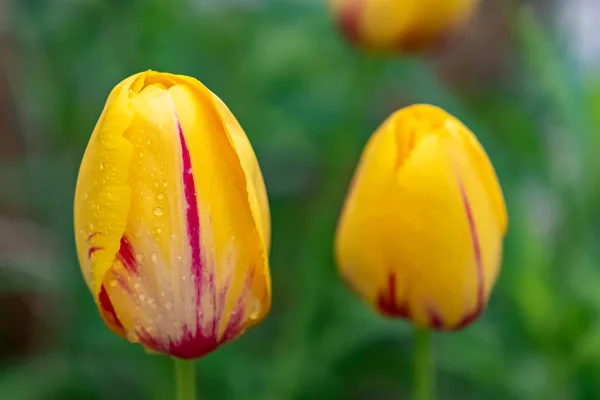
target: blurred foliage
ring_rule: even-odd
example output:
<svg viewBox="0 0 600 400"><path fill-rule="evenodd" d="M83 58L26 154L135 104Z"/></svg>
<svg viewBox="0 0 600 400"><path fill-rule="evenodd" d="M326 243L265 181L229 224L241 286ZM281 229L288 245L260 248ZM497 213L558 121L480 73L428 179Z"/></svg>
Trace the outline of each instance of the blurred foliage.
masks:
<svg viewBox="0 0 600 400"><path fill-rule="evenodd" d="M503 269L486 314L461 333L434 335L440 399L600 399L600 256L597 251L600 190L598 171L600 80L582 76L555 31L542 24L531 9L504 7L498 13L508 21L504 34L509 45L499 79L478 78L468 86L452 84L436 59L379 58L357 52L339 39L325 5L319 1L213 0L79 0L10 0L0 5L1 63L7 88L0 94L15 103L14 121L0 120L0 145L14 149L0 159L0 399L172 399L173 382L170 359L146 355L141 348L118 338L105 327L82 280L74 251L72 228L72 200L79 161L109 90L128 75L148 68L196 76L227 103L252 141L265 176L272 210L273 238L271 261L273 280L273 308L265 323L198 362L199 398L247 400L389 399L409 397L411 382L411 331L408 323L387 320L373 313L349 292L337 276L332 256L333 234L346 189L363 144L381 121L397 107L418 101L441 105L473 128L491 157L504 189L510 217ZM497 54L493 46L459 61L467 68ZM444 50L450 54L469 42Z"/></svg>

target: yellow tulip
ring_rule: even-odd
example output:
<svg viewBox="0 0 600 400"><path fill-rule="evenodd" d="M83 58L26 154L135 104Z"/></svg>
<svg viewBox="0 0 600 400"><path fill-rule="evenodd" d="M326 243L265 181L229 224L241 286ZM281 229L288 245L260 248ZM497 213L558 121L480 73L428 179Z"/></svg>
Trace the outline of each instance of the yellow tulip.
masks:
<svg viewBox="0 0 600 400"><path fill-rule="evenodd" d="M268 260L270 241L270 215L264 183L255 155L245 133L224 103L196 79L184 76L148 71L128 77L113 89L88 144L79 172L74 205L74 222L78 257L85 280L107 325L116 333L153 351L185 359L200 357L212 351L221 344L234 339L264 318L270 308L271 288Z"/></svg>
<svg viewBox="0 0 600 400"><path fill-rule="evenodd" d="M475 136L459 121L439 108L428 105L415 105L398 111L385 121L370 139L363 153L339 221L336 240L336 258L342 276L359 295L381 313L388 316L411 319L418 326L440 330L459 330L474 321L485 308L499 271L503 238L507 229L507 216L503 196L492 165Z"/></svg>
<svg viewBox="0 0 600 400"><path fill-rule="evenodd" d="M349 41L358 45L382 51L419 52L429 48L455 28L465 22L474 10L478 0L332 0L332 7L341 31Z"/></svg>

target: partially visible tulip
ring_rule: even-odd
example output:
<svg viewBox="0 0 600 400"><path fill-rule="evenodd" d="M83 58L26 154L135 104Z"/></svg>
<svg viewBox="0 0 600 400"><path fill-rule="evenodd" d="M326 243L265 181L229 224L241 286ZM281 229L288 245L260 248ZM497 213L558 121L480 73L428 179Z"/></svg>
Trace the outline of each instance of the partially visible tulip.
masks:
<svg viewBox="0 0 600 400"><path fill-rule="evenodd" d="M485 308L498 274L501 260L503 238L507 229L507 215L502 193L492 165L475 136L459 121L439 108L428 105L415 105L398 111L385 121L370 139L363 153L339 221L336 240L336 255L340 272L352 288L378 311L386 316L410 319L419 327L440 330L459 330L474 321Z"/></svg>
<svg viewBox="0 0 600 400"><path fill-rule="evenodd" d="M251 146L244 132L225 104L197 80L184 76L148 71L127 78L113 89L87 146L78 177L74 208L76 245L83 275L106 323L114 332L153 351L186 359L200 357L214 350L221 344L234 339L264 318L270 308L271 288L268 261L270 242L270 215L263 178Z"/></svg>
<svg viewBox="0 0 600 400"><path fill-rule="evenodd" d="M379 51L412 53L424 51L434 45L455 28L465 22L474 10L478 0L331 0L334 13L341 31L349 41L357 45Z"/></svg>

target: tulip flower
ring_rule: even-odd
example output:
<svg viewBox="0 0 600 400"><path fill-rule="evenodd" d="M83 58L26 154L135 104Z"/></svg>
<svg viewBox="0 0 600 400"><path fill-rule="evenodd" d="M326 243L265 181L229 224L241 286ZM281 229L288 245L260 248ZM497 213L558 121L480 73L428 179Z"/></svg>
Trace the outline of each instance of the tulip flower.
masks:
<svg viewBox="0 0 600 400"><path fill-rule="evenodd" d="M332 0L332 7L341 32L349 41L360 46L380 51L413 53L423 51L429 48L458 26L465 22L474 10L478 0Z"/></svg>
<svg viewBox="0 0 600 400"><path fill-rule="evenodd" d="M462 329L476 319L485 308L499 271L503 238L507 229L507 216L503 195L493 168L483 149L471 131L459 121L441 109L428 105L415 105L398 111L386 120L370 139L363 153L348 194L338 227L336 241L336 257L341 274L353 289L377 311L387 316L408 319L421 328L449 331Z"/></svg>
<svg viewBox="0 0 600 400"><path fill-rule="evenodd" d="M148 71L128 77L113 89L88 144L78 176L74 207L74 223L78 257L84 277L105 322L118 335L139 343L149 350L183 359L197 358L236 338L264 318L270 308L271 288L268 261L270 242L270 215L264 183L255 155L245 133L224 103L197 80L184 76Z"/></svg>

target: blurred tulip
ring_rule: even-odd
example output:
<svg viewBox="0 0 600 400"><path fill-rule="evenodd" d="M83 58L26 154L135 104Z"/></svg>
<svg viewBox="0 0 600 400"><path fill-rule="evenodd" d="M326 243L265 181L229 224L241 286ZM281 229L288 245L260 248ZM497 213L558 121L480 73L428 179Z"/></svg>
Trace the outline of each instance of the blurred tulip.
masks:
<svg viewBox="0 0 600 400"><path fill-rule="evenodd" d="M470 16L478 2L477 0L332 0L333 10L337 19L340 30L350 42L368 48L380 51L413 53L423 51L434 45L457 26L461 24Z"/></svg>
<svg viewBox="0 0 600 400"><path fill-rule="evenodd" d="M74 210L77 251L83 274L105 321L114 332L151 350L185 359L203 356L223 343L234 339L264 318L270 308L271 288L268 261L270 242L270 217L266 193L261 172L251 146L241 127L223 102L198 81L190 77L147 71L127 78L113 89L89 142L78 176Z"/></svg>
<svg viewBox="0 0 600 400"><path fill-rule="evenodd" d="M492 165L474 135L459 121L439 108L428 105L415 105L398 111L385 121L368 142L351 186L339 223L336 240L336 256L341 273L350 286L383 315L410 319L418 326L440 330L459 330L475 320L485 308L500 268L503 238L507 229L507 216L503 196Z"/></svg>

